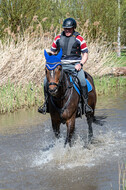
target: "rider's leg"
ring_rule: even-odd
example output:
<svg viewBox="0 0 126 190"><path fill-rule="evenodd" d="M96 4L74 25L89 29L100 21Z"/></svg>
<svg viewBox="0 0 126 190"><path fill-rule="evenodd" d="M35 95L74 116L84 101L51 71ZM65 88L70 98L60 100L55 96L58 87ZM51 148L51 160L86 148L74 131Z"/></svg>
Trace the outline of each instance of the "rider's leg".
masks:
<svg viewBox="0 0 126 190"><path fill-rule="evenodd" d="M85 75L83 69L81 69L78 73L75 69L75 65L73 64L62 64L63 66L63 70L70 71L72 71L72 75L73 74L79 78L81 86L81 90L83 101L84 102L83 109L86 114L91 113L93 112L92 108L88 105L88 93L87 84L85 79Z"/></svg>
<svg viewBox="0 0 126 190"><path fill-rule="evenodd" d="M45 76L44 83L44 94L45 100L43 105L38 108L38 112L44 114L46 114L47 110L47 103L48 95L46 87L47 89L47 80Z"/></svg>
<svg viewBox="0 0 126 190"><path fill-rule="evenodd" d="M91 113L93 112L92 108L88 105L88 91L87 84L85 79L85 75L83 69L81 69L78 73L78 75L77 75L80 81L81 86L81 90L82 96L84 102L83 109L86 114Z"/></svg>

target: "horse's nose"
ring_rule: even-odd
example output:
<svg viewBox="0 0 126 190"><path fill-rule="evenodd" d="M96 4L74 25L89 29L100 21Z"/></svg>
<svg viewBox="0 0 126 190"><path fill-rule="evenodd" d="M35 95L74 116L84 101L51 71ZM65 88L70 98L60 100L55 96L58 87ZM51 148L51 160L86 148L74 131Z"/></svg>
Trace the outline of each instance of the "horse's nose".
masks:
<svg viewBox="0 0 126 190"><path fill-rule="evenodd" d="M57 87L53 87L55 88L49 88L49 93L53 95L54 94L57 92Z"/></svg>

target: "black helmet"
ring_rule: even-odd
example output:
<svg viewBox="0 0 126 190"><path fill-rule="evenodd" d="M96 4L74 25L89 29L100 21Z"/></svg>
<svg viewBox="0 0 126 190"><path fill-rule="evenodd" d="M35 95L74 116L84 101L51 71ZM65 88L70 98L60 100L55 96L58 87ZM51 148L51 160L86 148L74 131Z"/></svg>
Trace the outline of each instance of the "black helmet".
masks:
<svg viewBox="0 0 126 190"><path fill-rule="evenodd" d="M62 27L65 28L76 28L77 25L75 20L72 18L68 18L64 20L63 23Z"/></svg>

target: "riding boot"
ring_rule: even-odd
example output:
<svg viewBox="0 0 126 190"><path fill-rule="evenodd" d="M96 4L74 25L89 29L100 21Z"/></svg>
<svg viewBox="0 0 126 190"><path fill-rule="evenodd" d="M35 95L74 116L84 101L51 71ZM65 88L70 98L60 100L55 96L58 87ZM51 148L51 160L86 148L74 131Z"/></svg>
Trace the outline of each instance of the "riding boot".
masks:
<svg viewBox="0 0 126 190"><path fill-rule="evenodd" d="M85 114L88 114L93 112L92 108L88 105L88 90L87 85L83 87L81 87L82 93L82 98L84 102L83 106L83 110Z"/></svg>
<svg viewBox="0 0 126 190"><path fill-rule="evenodd" d="M38 108L38 112L43 114L47 114L45 113L48 112L47 106L48 102L48 94L45 89L44 87L44 92L45 100L43 105Z"/></svg>

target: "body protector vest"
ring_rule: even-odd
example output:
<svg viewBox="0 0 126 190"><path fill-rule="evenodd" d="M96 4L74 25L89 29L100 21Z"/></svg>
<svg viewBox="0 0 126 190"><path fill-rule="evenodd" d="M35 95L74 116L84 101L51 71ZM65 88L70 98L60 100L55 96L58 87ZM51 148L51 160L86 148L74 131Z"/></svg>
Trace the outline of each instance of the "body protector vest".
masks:
<svg viewBox="0 0 126 190"><path fill-rule="evenodd" d="M58 45L58 49L59 51L61 47L62 48L63 54L62 56L63 58L68 57L75 56L80 57L81 55L80 45L76 39L76 38L79 34L78 32L74 32L72 36L68 37L65 36L64 31L61 33L61 37L59 41L58 42L57 47Z"/></svg>

